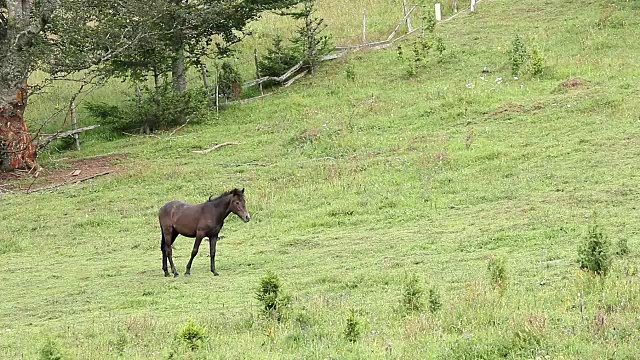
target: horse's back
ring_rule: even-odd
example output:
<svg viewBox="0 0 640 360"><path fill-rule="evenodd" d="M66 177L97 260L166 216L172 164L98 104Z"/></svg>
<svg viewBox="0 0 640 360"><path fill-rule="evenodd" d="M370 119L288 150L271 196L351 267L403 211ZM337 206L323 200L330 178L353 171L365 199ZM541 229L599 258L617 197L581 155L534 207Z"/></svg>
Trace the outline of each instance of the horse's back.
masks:
<svg viewBox="0 0 640 360"><path fill-rule="evenodd" d="M159 213L158 215L161 222L163 222L163 219L169 220L172 219L173 215L176 210L179 210L188 206L190 205L181 201L172 201L167 203L160 208Z"/></svg>

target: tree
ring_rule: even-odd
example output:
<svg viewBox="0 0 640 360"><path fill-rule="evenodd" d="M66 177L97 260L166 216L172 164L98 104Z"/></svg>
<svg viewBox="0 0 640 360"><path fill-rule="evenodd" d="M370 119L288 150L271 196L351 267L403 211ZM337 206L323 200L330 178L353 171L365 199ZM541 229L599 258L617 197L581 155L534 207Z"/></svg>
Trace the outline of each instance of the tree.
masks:
<svg viewBox="0 0 640 360"><path fill-rule="evenodd" d="M107 65L105 70L123 78L138 80L152 74L157 81L159 76L170 73L175 92L184 92L187 86L186 71L191 66L200 67L204 58L210 56L214 45L218 56L225 57L230 51L230 46L240 41L244 35L246 24L256 19L265 11L283 9L294 5L302 0L239 0L235 1L221 0L151 0L154 4L144 8L138 13L128 15L141 19L143 28L154 35L148 39L149 41L136 47L130 47ZM214 39L219 39L216 43Z"/></svg>
<svg viewBox="0 0 640 360"><path fill-rule="evenodd" d="M329 36L320 34L327 28L324 23L324 19L316 17L315 0L302 0L302 9L285 12L282 14L288 15L297 20L303 20L305 24L297 29L297 36L291 41L302 50L305 63L309 68L312 74L318 65L322 56L327 54L333 50L330 41Z"/></svg>
<svg viewBox="0 0 640 360"><path fill-rule="evenodd" d="M94 66L106 63L136 44L144 41L149 34L143 31L138 31L140 21L133 18L127 18L127 14L142 7L142 1L134 1L124 3L115 1L91 0L0 0L0 170L29 169L39 168L36 160L37 148L33 143L24 118L24 112L28 102L30 88L27 83L30 72L36 69L41 69L57 79Z"/></svg>
<svg viewBox="0 0 640 360"><path fill-rule="evenodd" d="M27 104L28 94L27 80L32 63L33 51L33 45L37 37L48 23L55 5L52 1L40 1L38 9L33 9L31 0L0 0L0 170L37 167L36 156L36 151L24 120L24 111Z"/></svg>
<svg viewBox="0 0 640 360"><path fill-rule="evenodd" d="M104 78L115 76L139 80L151 73L157 78L171 71L174 89L179 93L186 89L185 71L189 66L199 65L203 57L209 54L215 35L222 39L217 45L219 53L224 53L230 45L240 41L246 24L255 19L264 11L284 8L296 4L299 0L127 0L0 0L0 170L38 168L36 160L37 152L25 122L24 112L29 94L27 79L32 70L41 69L56 79L87 69Z"/></svg>

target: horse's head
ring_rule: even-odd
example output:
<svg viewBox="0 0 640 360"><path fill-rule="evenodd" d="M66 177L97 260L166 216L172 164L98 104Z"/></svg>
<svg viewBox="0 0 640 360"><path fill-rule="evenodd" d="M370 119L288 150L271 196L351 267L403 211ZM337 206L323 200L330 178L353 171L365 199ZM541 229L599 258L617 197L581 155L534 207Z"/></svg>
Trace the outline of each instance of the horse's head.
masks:
<svg viewBox="0 0 640 360"><path fill-rule="evenodd" d="M251 217L246 207L244 195L244 188L241 190L235 189L230 192L231 199L230 206L229 210L236 215L242 219L245 223L250 221Z"/></svg>

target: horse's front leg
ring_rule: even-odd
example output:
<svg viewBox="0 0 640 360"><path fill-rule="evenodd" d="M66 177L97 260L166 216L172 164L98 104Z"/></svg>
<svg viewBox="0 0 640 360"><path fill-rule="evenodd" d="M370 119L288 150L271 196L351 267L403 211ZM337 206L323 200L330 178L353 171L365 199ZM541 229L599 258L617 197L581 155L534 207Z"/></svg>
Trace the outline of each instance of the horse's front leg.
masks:
<svg viewBox="0 0 640 360"><path fill-rule="evenodd" d="M190 275L190 271L191 269L192 263L197 254L203 238L205 236L201 235L203 234L197 233L190 259L187 265L185 275Z"/></svg>
<svg viewBox="0 0 640 360"><path fill-rule="evenodd" d="M211 272L212 272L214 276L219 276L219 274L216 270L215 263L215 258L217 241L221 238L215 234L214 236L210 236L209 238L210 248L210 252Z"/></svg>

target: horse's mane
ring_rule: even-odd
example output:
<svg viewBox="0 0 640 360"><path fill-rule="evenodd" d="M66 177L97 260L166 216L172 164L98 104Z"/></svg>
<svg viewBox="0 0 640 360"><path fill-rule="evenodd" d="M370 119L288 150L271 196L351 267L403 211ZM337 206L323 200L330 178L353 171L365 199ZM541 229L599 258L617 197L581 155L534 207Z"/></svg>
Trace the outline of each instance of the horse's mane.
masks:
<svg viewBox="0 0 640 360"><path fill-rule="evenodd" d="M243 197L244 195L244 189L240 190L236 188L233 189L225 192L215 198L214 199L212 194L209 198L207 202L215 202L220 200L225 197L230 195Z"/></svg>

